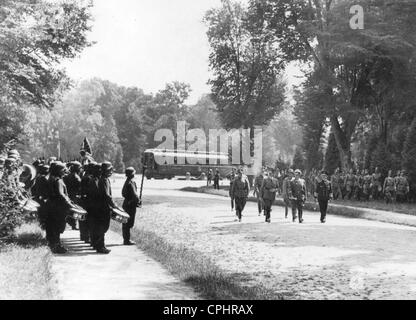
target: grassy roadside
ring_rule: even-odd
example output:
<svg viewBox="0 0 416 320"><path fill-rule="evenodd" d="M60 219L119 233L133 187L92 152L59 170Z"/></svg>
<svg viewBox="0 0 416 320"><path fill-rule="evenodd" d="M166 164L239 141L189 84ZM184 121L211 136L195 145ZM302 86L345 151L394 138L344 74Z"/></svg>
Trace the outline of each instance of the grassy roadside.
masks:
<svg viewBox="0 0 416 320"><path fill-rule="evenodd" d="M214 261L204 256L200 253L182 246L173 245L166 241L163 236L147 229L145 225L136 226L132 233L132 238L140 248L157 261L161 263L170 272L186 283L192 286L204 299L217 300L233 299L236 300L273 300L282 299L282 296L278 295L274 292L265 288L260 285L254 287L244 285L244 279L236 275L235 276L226 274L215 265ZM112 224L112 230L119 233L121 232L121 225L117 224Z"/></svg>
<svg viewBox="0 0 416 320"><path fill-rule="evenodd" d="M52 255L50 251L46 246L41 229L36 225L24 225L16 231L15 235L11 241L4 242L0 242L0 300L43 300L56 299L57 294L50 269Z"/></svg>

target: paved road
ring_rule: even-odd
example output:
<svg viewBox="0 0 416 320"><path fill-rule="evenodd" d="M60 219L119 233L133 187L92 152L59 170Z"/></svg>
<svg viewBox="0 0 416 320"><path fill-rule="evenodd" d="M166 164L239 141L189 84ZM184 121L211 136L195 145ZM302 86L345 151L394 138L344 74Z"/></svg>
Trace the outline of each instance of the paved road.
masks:
<svg viewBox="0 0 416 320"><path fill-rule="evenodd" d="M63 243L71 251L67 254L53 257L52 269L57 281L58 287L61 297L66 300L178 300L200 299L197 294L190 287L186 286L170 274L157 262L147 256L134 246L121 246L122 238L117 234L111 231L106 234L107 247L113 251L108 255L98 255L87 245L79 241L79 233L75 231L66 231L63 236Z"/></svg>
<svg viewBox="0 0 416 320"><path fill-rule="evenodd" d="M305 212L305 224L301 225L284 218L283 208L275 207L272 213L272 224L267 224L257 215L256 203L248 203L241 223L235 222L235 216L230 211L228 199L218 196L178 191L184 186L204 186L204 181L145 181L144 208L139 210L136 226L156 232L172 243L187 247L214 260L219 267L246 285L259 283L290 299L416 299L416 228L366 220L329 216L327 224L321 225L318 213ZM64 299L192 299L198 297L191 289L173 277L155 261L149 258L137 248L119 246L121 238L113 233L108 233L107 240L112 251L108 256L98 255L77 241L77 234L68 231L64 236L73 253L66 256L55 257L54 267L62 294ZM123 177L114 177L113 186L114 196L119 198L123 181Z"/></svg>
<svg viewBox="0 0 416 320"><path fill-rule="evenodd" d="M319 222L319 214L312 212L305 212L305 224L301 225L284 219L283 207L275 207L272 213L272 224L267 224L256 214L256 203L248 203L242 223L234 222L234 215L230 212L228 199L217 196L193 193L185 193L175 189L200 182L178 181L145 181L144 197L145 206L140 212L137 224L152 228L173 243L183 244L214 259L219 266L231 274L242 277L247 281L261 282L289 298L300 299L416 299L416 228L368 220L329 216L327 224L323 225Z"/></svg>

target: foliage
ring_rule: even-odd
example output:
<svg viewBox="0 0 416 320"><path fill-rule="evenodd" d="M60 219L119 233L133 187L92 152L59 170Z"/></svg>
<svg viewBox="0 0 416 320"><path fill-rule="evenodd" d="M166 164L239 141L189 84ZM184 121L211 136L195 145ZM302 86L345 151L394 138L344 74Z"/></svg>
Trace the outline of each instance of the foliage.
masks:
<svg viewBox="0 0 416 320"><path fill-rule="evenodd" d="M246 8L241 4L227 0L223 0L220 8L212 9L206 13L205 20L208 27L208 39L211 49L209 60L214 76L209 82L212 90L212 100L216 105L224 127L228 129L233 128L251 128L268 124L282 109L282 105L284 101L285 86L280 75L285 63L280 59L278 47L270 42L264 31L264 27L261 21L251 20Z"/></svg>
<svg viewBox="0 0 416 320"><path fill-rule="evenodd" d="M338 146L337 148L335 138L333 133L330 133L328 141L328 144L325 155L325 165L324 167L327 172L331 175L334 173L337 168L341 167L341 163L339 153Z"/></svg>
<svg viewBox="0 0 416 320"><path fill-rule="evenodd" d="M91 4L76 0L53 2L45 0L25 0L19 1L3 0L0 9L0 95L16 103L29 103L40 106L51 108L55 100L57 91L69 85L64 71L59 69L59 62L64 59L73 58L86 47L90 45L85 35L90 29L89 22L91 18L89 11Z"/></svg>
<svg viewBox="0 0 416 320"><path fill-rule="evenodd" d="M416 117L410 127L408 131L406 139L404 144L403 153L402 163L403 167L406 171L412 181L416 181Z"/></svg>

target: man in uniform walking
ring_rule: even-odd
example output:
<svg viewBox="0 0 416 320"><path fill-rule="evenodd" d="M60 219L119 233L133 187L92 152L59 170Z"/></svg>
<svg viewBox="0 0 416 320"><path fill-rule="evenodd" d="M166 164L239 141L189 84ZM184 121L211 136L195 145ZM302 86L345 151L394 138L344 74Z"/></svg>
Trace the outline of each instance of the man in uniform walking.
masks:
<svg viewBox="0 0 416 320"><path fill-rule="evenodd" d="M254 183L254 190L253 195L257 197L257 201L258 211L259 216L260 216L263 210L263 201L261 195L261 188L263 184L264 178L263 174L261 171L256 177ZM266 214L266 212L263 213Z"/></svg>
<svg viewBox="0 0 416 320"><path fill-rule="evenodd" d="M372 177L369 173L370 172L366 169L364 172L363 184L363 188L362 195L363 193L363 198L365 201L369 201L371 193L371 189Z"/></svg>
<svg viewBox="0 0 416 320"><path fill-rule="evenodd" d="M260 189L260 196L263 202L264 206L264 210L266 218L265 217L265 222L270 223L271 223L271 215L272 207L276 197L276 195L278 188L278 183L277 179L272 176L271 173L266 171L265 176Z"/></svg>
<svg viewBox="0 0 416 320"><path fill-rule="evenodd" d="M215 172L214 179L213 178L214 182L214 189L219 190L220 188L219 181L220 183L220 173L218 167Z"/></svg>
<svg viewBox="0 0 416 320"><path fill-rule="evenodd" d="M299 223L304 223L303 214L303 207L306 200L306 193L307 193L305 180L301 178L301 172L298 168L295 172L295 178L291 181L292 211L293 222L295 223L297 215L299 219Z"/></svg>
<svg viewBox="0 0 416 320"><path fill-rule="evenodd" d="M293 179L294 175L294 171L291 169L289 169L287 173L287 175L284 179L282 185L282 192L283 198L285 205L285 217L287 220L289 209L290 206L291 208L291 182Z"/></svg>
<svg viewBox="0 0 416 320"><path fill-rule="evenodd" d="M136 172L134 168L130 167L125 170L126 178L127 178L124 184L122 191L122 195L124 199L123 205L123 209L128 213L130 217L127 223L122 225L123 243L125 245L134 245L134 243L130 241L130 229L133 228L135 220L136 210L139 202L139 198L137 192L137 186L134 180L135 174Z"/></svg>
<svg viewBox="0 0 416 320"><path fill-rule="evenodd" d="M321 216L320 220L322 224L326 222L326 218L328 206L328 201L333 198L331 182L328 179L328 174L326 171L322 171L321 174L321 179L316 185L314 196L318 201L320 209Z"/></svg>
<svg viewBox="0 0 416 320"><path fill-rule="evenodd" d="M238 221L241 222L242 220L242 213L245 207L247 199L250 189L249 184L247 179L243 177L243 170L239 168L237 177L234 182L232 188L231 194L232 196L235 200L236 214L238 218Z"/></svg>

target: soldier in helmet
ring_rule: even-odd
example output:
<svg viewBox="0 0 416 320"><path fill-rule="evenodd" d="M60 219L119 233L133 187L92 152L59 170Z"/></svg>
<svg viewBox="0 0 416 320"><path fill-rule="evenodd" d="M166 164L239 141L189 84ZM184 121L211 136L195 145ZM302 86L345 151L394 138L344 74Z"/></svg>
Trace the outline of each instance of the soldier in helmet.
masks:
<svg viewBox="0 0 416 320"><path fill-rule="evenodd" d="M49 185L49 195L47 205L47 209L46 230L48 243L53 253L62 254L68 252L62 245L60 241L60 234L64 232L66 223L65 219L67 212L72 205L70 198L69 198L66 186L63 180L66 170L65 165L59 162L55 162L50 170L50 176L48 181Z"/></svg>
<svg viewBox="0 0 416 320"><path fill-rule="evenodd" d="M314 196L318 201L320 209L321 214L321 218L320 219L321 223L325 223L326 222L326 218L328 206L328 201L333 198L331 182L328 179L328 174L326 171L322 171L321 174L320 180L316 185L315 191L314 192Z"/></svg>
<svg viewBox="0 0 416 320"><path fill-rule="evenodd" d="M69 167L70 173L64 177L64 181L67 187L69 196L72 201L76 204L80 204L81 192L81 162L75 161L70 163ZM72 227L72 230L77 230L76 225L76 221L72 217L68 217L67 220L68 224Z"/></svg>
<svg viewBox="0 0 416 320"><path fill-rule="evenodd" d="M260 216L263 210L263 201L261 195L261 188L263 184L264 178L264 176L262 172L260 172L258 176L256 176L254 183L254 191L253 193L257 198L258 212L259 216Z"/></svg>
<svg viewBox="0 0 416 320"><path fill-rule="evenodd" d="M335 171L335 172L331 177L331 183L333 194L333 199L336 200L341 196L341 191L340 178L339 169L338 167Z"/></svg>
<svg viewBox="0 0 416 320"><path fill-rule="evenodd" d="M305 180L301 178L301 172L298 168L295 172L295 178L291 182L292 210L293 222L297 221L295 220L297 215L299 219L299 223L304 223L303 214L303 207L306 200L306 193L307 193Z"/></svg>
<svg viewBox="0 0 416 320"><path fill-rule="evenodd" d="M410 188L409 183L405 175L404 171L401 171L400 176L396 183L396 193L397 201L398 203L402 203L406 202L407 197L410 191Z"/></svg>
<svg viewBox="0 0 416 320"><path fill-rule="evenodd" d="M232 198L236 199L235 200L236 212L238 219L239 222L243 221L242 220L242 213L245 207L247 199L250 189L248 181L243 175L243 170L239 169L237 174L238 174L236 179L234 181L231 192Z"/></svg>
<svg viewBox="0 0 416 320"><path fill-rule="evenodd" d="M264 175L265 175L262 185L260 189L260 195L262 200L264 204L265 220L267 223L271 223L271 215L272 207L276 197L276 195L278 188L278 181L272 176L270 172L266 171L265 171Z"/></svg>
<svg viewBox="0 0 416 320"><path fill-rule="evenodd" d="M389 170L388 175L385 180L383 186L383 192L385 196L386 203L388 204L392 202L395 196L396 191L395 180L392 175L392 170Z"/></svg>
<svg viewBox="0 0 416 320"><path fill-rule="evenodd" d="M49 195L49 184L48 180L49 170L49 165L43 165L38 167L38 174L35 180L35 184L32 188L32 195L35 201L39 203L40 206L38 210L38 217L40 225L43 229L46 229L46 220L47 216L46 203L48 199Z"/></svg>
<svg viewBox="0 0 416 320"><path fill-rule="evenodd" d="M93 178L92 174L93 170L93 166L97 163L89 163L83 166L83 174L81 179L80 188L80 204L87 212L86 221L79 221L80 236L80 240L86 243L90 243L90 232L88 224L88 213L90 210L90 204L92 199L89 196L89 188L91 181Z"/></svg>
<svg viewBox="0 0 416 320"><path fill-rule="evenodd" d="M346 175L345 180L345 187L347 199L350 200L354 194L356 178L355 174L353 169L350 169L349 173Z"/></svg>
<svg viewBox="0 0 416 320"><path fill-rule="evenodd" d="M105 234L108 230L110 225L111 215L112 209L116 207L113 201L112 196L112 192L110 178L113 172L113 165L109 162L104 162L101 166L101 177L98 184L98 209L96 212L94 209L93 224L93 237L94 235L93 244L94 248L98 251L96 253L107 254L111 252L105 246Z"/></svg>
<svg viewBox="0 0 416 320"><path fill-rule="evenodd" d="M382 178L381 173L378 167L376 167L375 170L374 174L372 176L372 192L373 200L379 200L380 196L382 192L382 184L381 180Z"/></svg>
<svg viewBox="0 0 416 320"><path fill-rule="evenodd" d="M283 195L283 199L285 204L285 218L289 217L288 216L289 207L291 206L291 188L290 184L294 177L294 173L293 169L289 169L287 173L287 175L283 181L282 191Z"/></svg>
<svg viewBox="0 0 416 320"><path fill-rule="evenodd" d="M99 217L101 213L101 207L99 201L100 201L99 190L99 183L101 176L101 164L95 163L97 162L93 162L88 164L90 174L88 178L83 183L85 184L81 188L85 187L86 189L81 191L84 195L84 205L87 212L87 223L89 234L89 239L92 246L95 250L95 240L96 238L94 234L95 230L95 216Z"/></svg>
<svg viewBox="0 0 416 320"><path fill-rule="evenodd" d="M124 184L122 191L122 195L124 199L123 205L123 209L128 213L130 217L127 223L122 225L123 239L124 240L123 245L133 245L134 243L130 241L130 229L133 228L135 220L136 210L139 203L139 197L137 193L137 186L134 180L135 174L136 172L134 168L130 167L125 170L126 178L127 178Z"/></svg>

